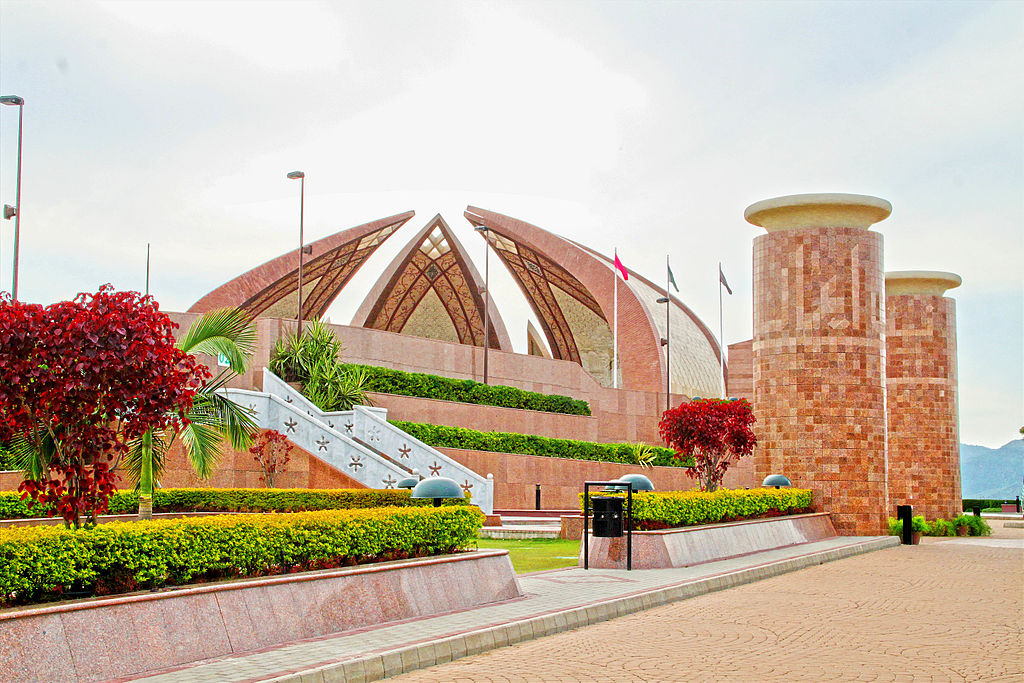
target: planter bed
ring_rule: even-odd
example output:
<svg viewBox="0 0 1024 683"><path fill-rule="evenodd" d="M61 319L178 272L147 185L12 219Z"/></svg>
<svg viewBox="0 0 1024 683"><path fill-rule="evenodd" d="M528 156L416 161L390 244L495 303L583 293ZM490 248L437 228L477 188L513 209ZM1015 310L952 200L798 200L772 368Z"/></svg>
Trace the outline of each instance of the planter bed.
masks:
<svg viewBox="0 0 1024 683"><path fill-rule="evenodd" d="M812 513L786 516L780 516L726 523L650 531L634 531L632 539L633 551L632 565L634 569L651 569L688 566L826 539L836 536L829 513ZM591 530L589 564L591 568L626 569L627 540L626 535L614 538L594 538ZM579 566L583 566L584 555L581 545Z"/></svg>
<svg viewBox="0 0 1024 683"><path fill-rule="evenodd" d="M489 550L271 577L220 582L154 592L72 601L0 611L0 671L2 680L91 681L128 676L214 657L224 656L405 619L426 617L520 597L521 592L506 550Z"/></svg>

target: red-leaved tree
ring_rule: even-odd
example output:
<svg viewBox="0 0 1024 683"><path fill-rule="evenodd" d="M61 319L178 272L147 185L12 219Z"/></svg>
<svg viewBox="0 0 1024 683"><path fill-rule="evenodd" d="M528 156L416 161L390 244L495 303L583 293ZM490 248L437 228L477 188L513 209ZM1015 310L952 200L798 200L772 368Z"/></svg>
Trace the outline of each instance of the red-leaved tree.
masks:
<svg viewBox="0 0 1024 683"><path fill-rule="evenodd" d="M659 425L660 434L677 452L676 457L693 456L696 465L686 472L690 477L699 480L703 491L715 491L721 484L722 480L732 461L751 454L756 443L756 438L750 427L755 421L749 402L745 399L697 399L665 412Z"/></svg>
<svg viewBox="0 0 1024 683"><path fill-rule="evenodd" d="M45 307L0 298L0 441L18 437L31 451L35 476L18 486L24 497L42 504L52 503L69 526L80 527L83 515L91 519L106 510L108 497L115 487L114 471L130 440L151 428L160 429L181 425L197 391L210 373L192 357L174 347L173 324L152 299L133 292L118 292L106 284L99 291Z"/></svg>
<svg viewBox="0 0 1024 683"><path fill-rule="evenodd" d="M249 451L254 456L254 460L260 465L262 473L260 480L264 482L268 488L274 488L276 475L284 470L290 459L290 453L293 447L286 436L275 430L270 430L260 433L257 437Z"/></svg>

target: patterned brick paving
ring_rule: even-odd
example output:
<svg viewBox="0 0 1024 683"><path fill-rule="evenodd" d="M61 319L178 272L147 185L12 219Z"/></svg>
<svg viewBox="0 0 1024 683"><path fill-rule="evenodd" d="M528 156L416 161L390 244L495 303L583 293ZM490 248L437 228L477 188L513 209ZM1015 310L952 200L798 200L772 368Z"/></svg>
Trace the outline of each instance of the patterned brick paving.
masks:
<svg viewBox="0 0 1024 683"><path fill-rule="evenodd" d="M1024 681L1024 576L1023 530L999 529L993 538L928 539L919 547L899 547L863 555L688 600L397 677L396 681L550 682L575 681Z"/></svg>

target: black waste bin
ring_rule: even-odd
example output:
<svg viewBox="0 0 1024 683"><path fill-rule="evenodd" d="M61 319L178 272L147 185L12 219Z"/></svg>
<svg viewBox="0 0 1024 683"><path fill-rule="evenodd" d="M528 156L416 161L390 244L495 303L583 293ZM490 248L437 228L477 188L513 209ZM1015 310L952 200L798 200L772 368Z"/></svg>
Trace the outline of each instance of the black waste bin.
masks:
<svg viewBox="0 0 1024 683"><path fill-rule="evenodd" d="M591 498L594 513L593 526L593 537L621 537L623 533L623 499L619 497L605 496Z"/></svg>

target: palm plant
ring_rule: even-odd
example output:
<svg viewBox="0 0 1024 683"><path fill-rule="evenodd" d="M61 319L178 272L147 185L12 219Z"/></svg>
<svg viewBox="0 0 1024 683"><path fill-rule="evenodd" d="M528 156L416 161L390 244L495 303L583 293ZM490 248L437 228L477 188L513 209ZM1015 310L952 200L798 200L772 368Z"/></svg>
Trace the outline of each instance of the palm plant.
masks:
<svg viewBox="0 0 1024 683"><path fill-rule="evenodd" d="M224 309L204 314L176 344L179 349L192 354L202 353L226 358L228 366L203 386L194 398L187 425L178 431L159 432L149 431L132 443L122 465L130 480L136 483L139 493L139 519L151 519L153 490L164 468L165 454L179 435L191 465L201 479L209 478L221 455L223 443L227 440L235 450L247 450L258 429L250 411L217 392L235 376L245 371L256 344L256 332L247 315L237 309Z"/></svg>

